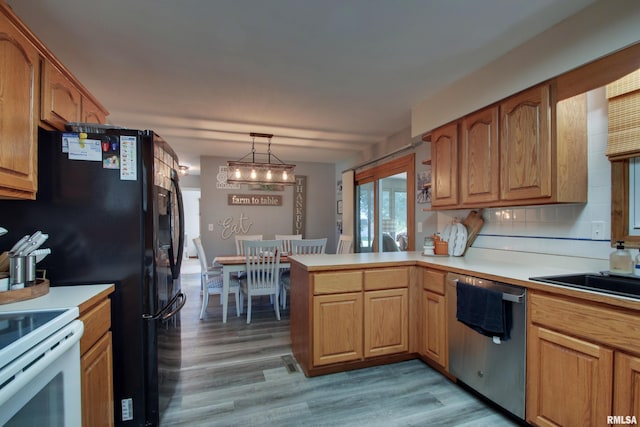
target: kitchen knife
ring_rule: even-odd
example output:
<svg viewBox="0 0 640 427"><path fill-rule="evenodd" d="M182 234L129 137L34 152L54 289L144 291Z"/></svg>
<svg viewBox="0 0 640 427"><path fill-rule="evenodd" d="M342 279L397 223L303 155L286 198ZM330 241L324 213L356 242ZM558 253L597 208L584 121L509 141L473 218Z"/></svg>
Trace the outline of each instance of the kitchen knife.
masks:
<svg viewBox="0 0 640 427"><path fill-rule="evenodd" d="M16 242L9 252L13 252L14 253L18 251L27 241L30 237L30 235L25 235L25 236Z"/></svg>
<svg viewBox="0 0 640 427"><path fill-rule="evenodd" d="M41 231L36 231L35 233L28 237L26 241L21 244L23 245L21 245L13 251L19 255L22 255L22 252L34 242L42 233Z"/></svg>
<svg viewBox="0 0 640 427"><path fill-rule="evenodd" d="M47 255L51 253L51 249L49 248L45 248L41 249L38 249L31 252L30 255L32 255L36 256L36 261L34 262L38 263L44 259Z"/></svg>
<svg viewBox="0 0 640 427"><path fill-rule="evenodd" d="M26 256L30 254L37 249L48 239L48 235L37 232L41 234L36 237L24 247L20 251L19 255L23 255Z"/></svg>

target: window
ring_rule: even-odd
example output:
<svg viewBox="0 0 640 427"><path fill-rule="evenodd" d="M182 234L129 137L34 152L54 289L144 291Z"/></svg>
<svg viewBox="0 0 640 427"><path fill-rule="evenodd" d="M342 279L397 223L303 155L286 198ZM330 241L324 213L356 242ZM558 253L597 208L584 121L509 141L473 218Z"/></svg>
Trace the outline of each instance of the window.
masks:
<svg viewBox="0 0 640 427"><path fill-rule="evenodd" d="M356 174L356 236L354 248L356 252L381 252L414 250L414 222L415 215L414 200L415 196L414 171L414 153L371 168L366 170L360 171Z"/></svg>

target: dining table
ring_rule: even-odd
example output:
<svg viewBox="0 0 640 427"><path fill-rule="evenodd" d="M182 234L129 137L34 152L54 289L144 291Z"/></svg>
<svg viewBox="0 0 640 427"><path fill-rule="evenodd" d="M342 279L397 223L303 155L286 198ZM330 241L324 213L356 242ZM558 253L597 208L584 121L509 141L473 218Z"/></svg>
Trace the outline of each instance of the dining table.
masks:
<svg viewBox="0 0 640 427"><path fill-rule="evenodd" d="M223 282L222 297L223 305L223 323L227 323L228 301L228 295L231 277L232 273L246 272L246 259L245 255L224 255L220 256L216 256L213 261L213 266L220 266L222 270ZM290 265L288 257L285 253L280 256L280 270L289 269Z"/></svg>

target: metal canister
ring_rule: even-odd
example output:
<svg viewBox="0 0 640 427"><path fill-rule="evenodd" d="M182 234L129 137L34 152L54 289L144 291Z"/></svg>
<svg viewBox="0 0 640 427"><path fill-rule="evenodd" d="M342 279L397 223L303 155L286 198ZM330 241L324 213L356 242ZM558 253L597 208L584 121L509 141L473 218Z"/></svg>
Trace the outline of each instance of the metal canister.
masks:
<svg viewBox="0 0 640 427"><path fill-rule="evenodd" d="M10 281L9 286L10 290L20 289L24 288L26 275L26 256L19 256L14 254L10 254L9 260L10 264L10 270L9 268L10 277Z"/></svg>
<svg viewBox="0 0 640 427"><path fill-rule="evenodd" d="M36 284L36 255L29 255L26 256L25 279L25 286L31 286Z"/></svg>

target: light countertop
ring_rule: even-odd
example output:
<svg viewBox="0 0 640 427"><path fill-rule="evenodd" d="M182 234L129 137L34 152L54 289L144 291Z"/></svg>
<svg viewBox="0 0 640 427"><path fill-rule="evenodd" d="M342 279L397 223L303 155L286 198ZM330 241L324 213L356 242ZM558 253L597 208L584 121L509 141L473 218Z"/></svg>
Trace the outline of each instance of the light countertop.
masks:
<svg viewBox="0 0 640 427"><path fill-rule="evenodd" d="M300 264L307 272L318 272L328 270L342 270L358 268L405 266L414 265L474 276L569 296L579 297L597 302L602 302L640 310L640 301L636 299L609 295L603 293L538 282L529 280L531 277L567 274L594 273L609 270L609 260L589 258L529 253L513 251L476 248L469 248L463 257L424 256L421 252L399 252L315 255L295 255L290 257L292 264Z"/></svg>
<svg viewBox="0 0 640 427"><path fill-rule="evenodd" d="M93 285L80 285L70 286L50 287L49 292L42 296L26 300L13 303L0 305L0 313L45 309L55 309L75 307L80 307L88 301L102 294L107 295L112 292L114 288L114 284L97 284Z"/></svg>
<svg viewBox="0 0 640 427"><path fill-rule="evenodd" d="M458 257L425 256L420 252L398 252L320 255L291 256L290 259L305 266L308 271L320 271L332 267L336 269L342 269L364 267L370 264L379 266L386 265L410 265L415 264L434 267L467 274L486 275L505 280L529 281L528 277L537 276L590 272L596 272L608 270L608 260L539 254L510 251L475 248L469 248L464 256Z"/></svg>

